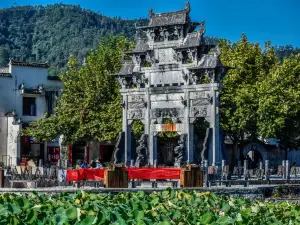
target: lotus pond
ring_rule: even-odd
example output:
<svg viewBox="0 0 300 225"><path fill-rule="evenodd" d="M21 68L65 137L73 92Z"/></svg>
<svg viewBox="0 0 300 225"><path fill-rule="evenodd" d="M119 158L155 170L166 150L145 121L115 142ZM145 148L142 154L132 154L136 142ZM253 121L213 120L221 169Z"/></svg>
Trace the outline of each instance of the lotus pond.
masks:
<svg viewBox="0 0 300 225"><path fill-rule="evenodd" d="M138 225L149 224L164 225L177 224L175 225L200 224L283 224L300 224L300 206L292 203L268 203L261 201L252 201L248 199L220 196L207 192L203 193L194 191L176 191L168 189L162 192L154 192L150 194L145 194L144 192L111 194L95 194L84 192L80 192L73 194L62 193L57 195L49 195L33 193L25 195L9 194L8 193L0 195L0 224L6 225L29 224L51 224L55 225L72 224L88 225L93 224Z"/></svg>

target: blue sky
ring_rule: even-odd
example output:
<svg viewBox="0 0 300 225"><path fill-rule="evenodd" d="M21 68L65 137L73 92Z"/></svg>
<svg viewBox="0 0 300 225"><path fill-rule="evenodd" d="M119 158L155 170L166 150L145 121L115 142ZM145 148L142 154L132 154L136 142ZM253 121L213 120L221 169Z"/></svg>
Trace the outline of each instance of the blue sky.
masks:
<svg viewBox="0 0 300 225"><path fill-rule="evenodd" d="M190 0L191 6L191 18L195 21L199 21L206 20L206 35L211 36L216 36L226 38L235 41L239 39L240 35L244 32L248 37L250 41L263 43L270 39L273 45L284 45L291 44L294 46L300 46L300 0ZM149 8L153 8L155 12L162 12L178 10L182 9L185 5L186 0L58 0L0 0L0 8L10 7L14 4L18 5L39 4L45 5L62 2L68 4L74 4L79 5L84 8L87 8L107 16L118 16L129 19L147 17Z"/></svg>

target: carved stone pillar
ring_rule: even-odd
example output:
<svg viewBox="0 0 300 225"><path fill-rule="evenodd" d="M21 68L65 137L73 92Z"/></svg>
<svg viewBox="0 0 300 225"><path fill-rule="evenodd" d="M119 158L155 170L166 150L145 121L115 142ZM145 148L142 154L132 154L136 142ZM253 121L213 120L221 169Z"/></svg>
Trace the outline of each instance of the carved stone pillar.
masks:
<svg viewBox="0 0 300 225"><path fill-rule="evenodd" d="M123 101L124 105L123 112L123 122L122 129L124 133L125 131L125 150L124 163L127 167L128 166L130 165L131 157L131 127L129 123L128 122L127 114L128 108L128 95L123 95Z"/></svg>
<svg viewBox="0 0 300 225"><path fill-rule="evenodd" d="M210 128L212 128L212 151L210 159L211 159L211 165L214 166L221 166L222 155L220 141L220 135L219 116L219 92L218 83L213 83L211 89L211 93L212 101L210 119L211 117L210 124Z"/></svg>
<svg viewBox="0 0 300 225"><path fill-rule="evenodd" d="M185 98L186 100L185 116L186 130L187 135L186 144L186 161L190 163L194 163L194 124L192 123L190 123L189 113L190 105L190 101L189 92L186 92Z"/></svg>
<svg viewBox="0 0 300 225"><path fill-rule="evenodd" d="M149 160L150 166L158 165L157 164L157 136L155 136L156 132L152 132L151 130L149 137Z"/></svg>
<svg viewBox="0 0 300 225"><path fill-rule="evenodd" d="M149 89L147 88L145 95L146 106L144 118L144 133L147 134L148 134L148 150L149 152L147 156L149 157L148 161L149 161L151 165L152 161L150 157L154 155L150 152L153 151L153 138L150 137L154 135L150 132L151 118L151 105L150 98Z"/></svg>

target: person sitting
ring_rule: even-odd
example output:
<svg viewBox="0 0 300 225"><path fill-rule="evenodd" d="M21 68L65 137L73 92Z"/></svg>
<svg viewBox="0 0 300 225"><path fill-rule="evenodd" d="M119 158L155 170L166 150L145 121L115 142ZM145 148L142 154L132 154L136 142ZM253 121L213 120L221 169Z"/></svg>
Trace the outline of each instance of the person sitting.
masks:
<svg viewBox="0 0 300 225"><path fill-rule="evenodd" d="M104 167L103 166L100 159L98 160L96 160L96 168L100 169L100 168Z"/></svg>
<svg viewBox="0 0 300 225"><path fill-rule="evenodd" d="M85 159L81 166L81 168L85 169L88 168L88 165L86 160Z"/></svg>
<svg viewBox="0 0 300 225"><path fill-rule="evenodd" d="M98 160L93 160L91 164L92 169L93 168L96 168L97 166L97 162L96 161Z"/></svg>

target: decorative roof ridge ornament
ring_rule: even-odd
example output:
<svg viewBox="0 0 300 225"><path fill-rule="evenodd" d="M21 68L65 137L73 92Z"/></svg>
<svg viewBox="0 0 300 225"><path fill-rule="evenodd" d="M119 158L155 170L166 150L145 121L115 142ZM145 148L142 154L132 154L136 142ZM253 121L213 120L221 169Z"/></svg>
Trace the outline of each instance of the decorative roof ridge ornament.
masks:
<svg viewBox="0 0 300 225"><path fill-rule="evenodd" d="M198 30L198 33L201 35L199 36L203 36L204 35L206 30L205 26L205 22L206 22L204 19L203 21L199 23L201 29Z"/></svg>
<svg viewBox="0 0 300 225"><path fill-rule="evenodd" d="M190 13L190 2L186 2L186 6L184 10L187 14Z"/></svg>
<svg viewBox="0 0 300 225"><path fill-rule="evenodd" d="M148 14L148 15L150 18L154 15L153 8L150 8Z"/></svg>
<svg viewBox="0 0 300 225"><path fill-rule="evenodd" d="M221 54L221 50L220 49L219 44L217 44L214 49L213 52L214 57L218 58Z"/></svg>

